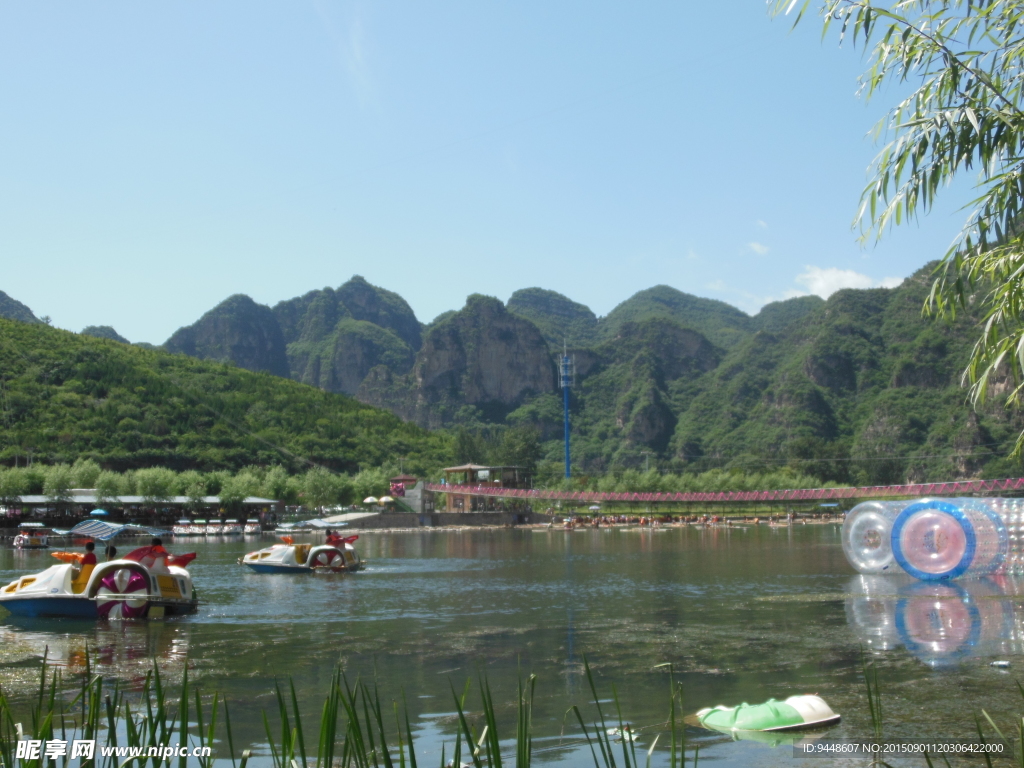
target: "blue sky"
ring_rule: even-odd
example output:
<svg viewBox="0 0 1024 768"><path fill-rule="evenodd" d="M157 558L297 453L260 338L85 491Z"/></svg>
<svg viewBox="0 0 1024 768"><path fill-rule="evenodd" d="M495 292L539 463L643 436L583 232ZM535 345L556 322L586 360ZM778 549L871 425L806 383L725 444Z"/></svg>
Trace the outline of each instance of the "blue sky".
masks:
<svg viewBox="0 0 1024 768"><path fill-rule="evenodd" d="M789 21L769 19L761 0L624 3L375 2L194 0L174 3L0 3L0 289L71 331L92 324L112 325L129 340L159 343L231 294L245 293L269 305L316 288L339 285L355 273L403 295L424 323L478 291L505 299L517 288L536 286L557 290L603 314L638 290L662 283L755 312L768 301L809 292L894 283L943 253L962 223L968 188L951 190L935 213L865 249L850 227L876 146L867 134L889 103L882 97L866 105L855 96L862 55L821 38L816 18L791 33Z"/></svg>

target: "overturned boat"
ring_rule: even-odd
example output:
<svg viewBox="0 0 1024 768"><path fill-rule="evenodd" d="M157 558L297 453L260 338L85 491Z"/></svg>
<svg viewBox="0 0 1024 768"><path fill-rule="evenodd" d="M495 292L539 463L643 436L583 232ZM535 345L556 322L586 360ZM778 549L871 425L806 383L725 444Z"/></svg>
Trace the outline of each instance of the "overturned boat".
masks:
<svg viewBox="0 0 1024 768"><path fill-rule="evenodd" d="M282 543L246 554L239 562L260 573L333 572L357 571L361 569L363 564L352 544L359 536L338 537L323 545L295 544L292 536L282 536Z"/></svg>
<svg viewBox="0 0 1024 768"><path fill-rule="evenodd" d="M23 576L0 589L0 605L15 616L104 619L142 619L195 613L198 603L187 566L196 555L172 555L160 546L139 547L122 558L102 563L81 565L81 553L57 552L52 554L61 562L38 573ZM74 526L72 533L108 542L126 530L155 534L164 532L128 525L118 525L92 520Z"/></svg>
<svg viewBox="0 0 1024 768"><path fill-rule="evenodd" d="M781 701L770 699L762 704L752 705L745 703L732 707L720 705L698 711L692 720L692 724L726 733L793 731L825 727L839 722L840 718L822 698L816 695L795 695Z"/></svg>

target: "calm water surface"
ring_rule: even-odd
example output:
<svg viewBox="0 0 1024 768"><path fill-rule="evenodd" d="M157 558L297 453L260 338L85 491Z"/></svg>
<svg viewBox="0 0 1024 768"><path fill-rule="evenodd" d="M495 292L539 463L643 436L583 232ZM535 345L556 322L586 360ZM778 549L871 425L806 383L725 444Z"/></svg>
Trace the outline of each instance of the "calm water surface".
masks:
<svg viewBox="0 0 1024 768"><path fill-rule="evenodd" d="M842 554L838 525L644 530L493 530L364 534L357 544L369 567L358 575L258 575L235 563L238 557L271 541L176 540L172 549L200 553L191 570L204 605L194 617L144 623L0 620L0 686L25 698L37 680L44 647L51 664L79 672L87 650L104 673L138 686L155 656L166 676L179 679L183 669L206 690L223 692L231 704L236 748L267 754L260 710L274 708L273 681L294 679L310 733L315 731L328 680L339 662L351 677L375 675L386 698L406 694L423 764L436 766L441 742L455 742L449 681L460 691L467 679L485 671L512 737L517 675L537 674L536 740L538 764L589 765L592 758L578 746L578 727L562 718L573 703L592 713L582 660L589 659L602 696L610 698L614 684L626 718L642 731L638 744L646 750L668 715L668 679L663 664L671 661L685 686L686 710L818 692L844 717L828 737L862 737L871 733L859 667L863 647L879 665L889 738L971 737L973 714L983 708L1012 731L1011 716L1024 709L1014 681L1023 662L1024 585L998 579L940 587L855 575ZM792 750L693 731L704 759L722 766L794 764ZM0 550L0 584L54 563L47 553ZM1013 663L1009 671L989 666L995 658Z"/></svg>

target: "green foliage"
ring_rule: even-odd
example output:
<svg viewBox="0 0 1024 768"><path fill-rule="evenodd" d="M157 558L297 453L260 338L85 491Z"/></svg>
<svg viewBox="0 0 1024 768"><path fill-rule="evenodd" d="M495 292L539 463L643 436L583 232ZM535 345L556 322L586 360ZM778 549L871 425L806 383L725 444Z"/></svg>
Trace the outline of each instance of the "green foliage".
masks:
<svg viewBox="0 0 1024 768"><path fill-rule="evenodd" d="M827 0L819 3L826 34L834 25L840 28L840 38L868 51L869 68L862 78L862 92L867 99L894 84L914 83L912 90L878 123L875 134L888 139L871 170L872 179L863 193L859 219L865 235L881 236L889 227L908 222L931 209L941 189L963 174L974 174L977 194L961 233L947 253L927 299L927 310L951 319L964 310L982 320L965 367L972 403L981 407L995 393L1009 406L1020 406L1024 373L1024 236L1021 205L1024 169L1024 39L1021 35L1024 4L1017 0L982 0L978 3L913 0L879 5L866 0ZM773 0L773 13L788 13L798 4L792 0ZM1018 434L1015 451L1019 455L1024 447L1024 432ZM804 0L796 21L812 4Z"/></svg>
<svg viewBox="0 0 1024 768"><path fill-rule="evenodd" d="M123 343L131 343L115 331L117 330L110 326L88 326L81 331L82 334L98 338L102 338Z"/></svg>
<svg viewBox="0 0 1024 768"><path fill-rule="evenodd" d="M102 469L96 462L91 459L78 457L72 466L71 470L74 487L79 488L93 488Z"/></svg>
<svg viewBox="0 0 1024 768"><path fill-rule="evenodd" d="M752 318L753 326L756 330L771 333L777 333L783 331L795 322L800 321L818 309L824 304L824 300L817 296L809 295L770 303L763 306L757 315Z"/></svg>
<svg viewBox="0 0 1024 768"><path fill-rule="evenodd" d="M4 318L27 323L39 323L40 321L27 306L9 296L0 290L0 318Z"/></svg>
<svg viewBox="0 0 1024 768"><path fill-rule="evenodd" d="M395 474L394 467L366 468L352 477L352 491L355 496L354 500L358 503L369 496L380 497L388 494L390 487L389 478Z"/></svg>
<svg viewBox="0 0 1024 768"><path fill-rule="evenodd" d="M162 466L177 470L240 469L248 464L283 465L292 473L306 469L308 460L336 471L356 472L362 466L378 466L395 456L406 456L409 469L422 474L447 462L449 437L431 434L392 415L342 396L326 393L292 381L217 364L68 333L41 325L0 320L0 383L7 398L0 398L1 415L8 427L0 432L0 462L10 465L31 454L40 463L59 464L85 457L110 470Z"/></svg>
<svg viewBox="0 0 1024 768"><path fill-rule="evenodd" d="M697 474L713 468L733 469L748 474L789 467L825 481L860 484L949 479L968 476L1005 477L1021 473L1020 460L1005 460L1024 421L1019 414L988 406L972 411L965 403L958 373L969 356L978 317L962 313L955 323L936 323L919 312L928 294L932 266L927 266L897 289L843 290L776 333L758 332L724 355L710 347L686 346L700 336L664 319L624 327L615 341L577 354L578 382L572 393L572 449L575 475L599 477L641 467L648 461L661 472ZM554 394L534 399L510 414L509 422L539 427L544 441L537 475L550 487L562 482L562 405Z"/></svg>
<svg viewBox="0 0 1024 768"><path fill-rule="evenodd" d="M504 430L494 458L497 465L522 467L532 473L536 468L537 462L541 455L540 434L536 428L527 425L512 427Z"/></svg>
<svg viewBox="0 0 1024 768"><path fill-rule="evenodd" d="M47 468L44 478L43 493L51 500L58 503L70 501L71 491L73 487L73 477L70 466L64 464L58 464Z"/></svg>
<svg viewBox="0 0 1024 768"><path fill-rule="evenodd" d="M103 471L96 478L92 486L84 485L79 487L87 488L91 487L96 490L97 502L100 507L104 506L115 498L120 495L128 495L123 492L122 486L123 486L122 478L118 473L107 471Z"/></svg>
<svg viewBox="0 0 1024 768"><path fill-rule="evenodd" d="M672 320L684 327L698 331L716 345L726 349L731 348L748 336L754 328L751 318L740 310L724 302L693 296L664 285L660 285L639 292L617 306L599 324L600 337L606 340L616 337L624 323L641 321L652 318L664 318Z"/></svg>
<svg viewBox="0 0 1024 768"><path fill-rule="evenodd" d="M135 478L137 494L143 497L144 502L150 504L166 500L175 495L177 475L171 470L160 467L153 467L139 470L135 473Z"/></svg>
<svg viewBox="0 0 1024 768"><path fill-rule="evenodd" d="M507 307L510 312L530 321L536 325L549 345L560 350L565 342L572 347L589 346L597 342L598 320L589 307L579 304L556 292L539 288L528 288L515 291L507 302Z"/></svg>
<svg viewBox="0 0 1024 768"><path fill-rule="evenodd" d="M207 495L207 484L202 474L195 470L187 470L178 475L176 485L176 495L187 496L191 508L195 509L201 506L203 498ZM279 498L271 496L265 498Z"/></svg>
<svg viewBox="0 0 1024 768"><path fill-rule="evenodd" d="M306 472L302 479L302 493L303 503L319 510L338 501L340 489L333 474L321 467L315 467Z"/></svg>
<svg viewBox="0 0 1024 768"><path fill-rule="evenodd" d="M11 505L16 502L16 497L27 493L28 489L28 484L27 479L22 471L14 469L0 469L0 504Z"/></svg>
<svg viewBox="0 0 1024 768"><path fill-rule="evenodd" d="M331 391L355 394L369 370L379 364L396 373L405 373L411 368L414 360L414 350L392 331L367 321L344 318L324 334L315 336L313 340L303 338L288 345L289 365L294 379Z"/></svg>

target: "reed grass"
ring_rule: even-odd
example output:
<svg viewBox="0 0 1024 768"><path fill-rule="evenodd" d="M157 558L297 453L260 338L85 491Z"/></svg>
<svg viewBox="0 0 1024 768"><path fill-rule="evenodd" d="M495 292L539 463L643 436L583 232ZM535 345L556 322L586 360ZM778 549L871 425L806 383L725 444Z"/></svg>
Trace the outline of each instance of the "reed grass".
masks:
<svg viewBox="0 0 1024 768"><path fill-rule="evenodd" d="M16 708L0 689L0 767L5 768L69 768L71 763L87 768L163 768L165 760L159 757L102 757L100 745L147 749L174 744L191 747L216 746L219 754L207 758L176 756L177 768L213 768L213 759L230 759L233 768L247 768L251 751L236 752L228 703L218 694L205 694L190 681L186 668L176 695L171 696L156 664L146 675L140 690L129 691L95 673L87 655L84 673L66 685L61 673L48 667L45 652L38 685L30 700ZM386 704L375 681L350 680L341 668L334 670L321 711L316 736L308 740L294 682L274 685L275 707L262 715L269 761L274 768L419 768L414 735L404 694ZM660 731L646 749L637 750L634 726L624 717L617 690L612 685L610 699L601 697L589 659L582 657L589 696L586 704L570 706L562 722L575 721L569 745L585 745L596 768L649 768L659 741L667 744L662 753L669 768L697 767L700 747L690 748L682 718L685 711L684 690L671 664L659 665L668 675L667 720L652 726ZM476 678L473 711L469 707L472 679L460 690L449 684L455 710L454 743L441 744L439 768L531 768L534 755L534 705L537 677L520 675L515 694L514 738L502 740L497 705L486 674ZM93 760L16 758L16 744L21 739L59 740L96 739L97 749ZM1016 717L1013 730L1003 730L984 709L974 723L979 741L1001 740L1013 755L1013 764L1024 768L1024 717ZM861 668L873 738L883 741L885 720L878 668L863 654ZM926 765L949 764L944 756L925 755ZM1016 684L1024 701L1024 685ZM874 765L888 765L878 758Z"/></svg>
<svg viewBox="0 0 1024 768"><path fill-rule="evenodd" d="M0 689L0 765L4 768L67 768L72 762L85 768L159 768L165 759L147 756L147 749L176 744L190 748L218 745L223 759L225 747L233 768L246 768L252 752L236 753L228 704L217 694L206 696L190 682L186 668L176 698L169 693L156 664L146 675L140 692L126 692L117 681L109 682L93 671L88 655L78 684L66 685L61 673L47 666L45 652L37 692L16 718L12 701ZM386 708L376 684L349 679L339 667L334 673L321 711L317 738L307 741L294 682L275 686L275 711L261 715L272 768L418 768L414 736L404 695ZM480 674L476 683L480 710L471 713L467 708L472 680L460 692L450 685L456 713L455 744L442 744L440 766L480 768L531 768L534 753L533 718L537 676L520 677L516 688L515 739L503 744L494 696L486 675ZM640 768L632 727L623 717L617 692L613 686L614 720L604 711L588 659L583 660L593 708L589 728L580 707L572 706L565 716L574 713L597 768ZM64 757L17 758L16 742L25 739L73 741L95 739L98 745L92 760ZM686 735L679 721L683 706L682 688L668 664L670 768L686 767ZM173 757L179 768L212 768L214 757ZM137 757L102 757L100 746L138 748L143 752ZM658 738L646 750L645 768L650 766ZM451 762L445 762L451 745Z"/></svg>

